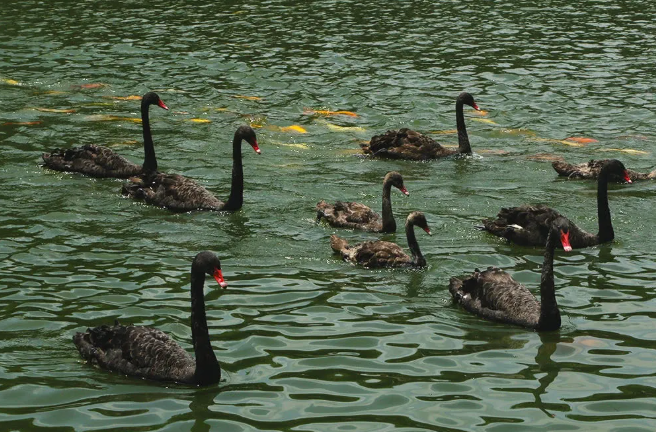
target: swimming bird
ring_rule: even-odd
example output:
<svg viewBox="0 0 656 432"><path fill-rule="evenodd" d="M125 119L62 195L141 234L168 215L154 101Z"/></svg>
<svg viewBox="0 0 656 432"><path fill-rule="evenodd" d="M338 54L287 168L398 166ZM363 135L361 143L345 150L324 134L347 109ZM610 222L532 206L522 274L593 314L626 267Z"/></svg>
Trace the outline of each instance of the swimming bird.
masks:
<svg viewBox="0 0 656 432"><path fill-rule="evenodd" d="M71 172L77 172L88 176L100 178L127 178L147 172L156 172L157 164L150 126L149 117L149 105L156 105L168 111L168 108L155 92L148 92L143 97L141 103L141 111L144 145L144 160L143 165L134 164L122 156L107 147L91 144L69 149L56 149L49 153L43 153L42 157L45 167L58 171Z"/></svg>
<svg viewBox="0 0 656 432"><path fill-rule="evenodd" d="M562 216L558 211L543 205L524 205L519 207L503 208L498 214L496 219L484 219L481 228L497 236L505 238L514 243L525 246L545 246L552 220ZM621 176L626 182L631 183L624 165L619 160L609 160L603 167L598 178L597 205L599 230L597 234L592 234L584 231L570 221L570 241L573 248L583 248L614 240L614 232L611 222L611 215L608 203L608 193L607 188L609 179L611 175Z"/></svg>
<svg viewBox="0 0 656 432"><path fill-rule="evenodd" d="M574 179L597 179L603 165L609 162L608 158L603 160L591 160L587 163L575 164L571 164L561 160L553 161L552 166L557 173L562 176ZM628 176L631 181L644 180L651 180L656 178L656 170L649 173L644 173L626 169ZM616 182L625 182L623 176L612 175L609 179Z"/></svg>
<svg viewBox="0 0 656 432"><path fill-rule="evenodd" d="M398 130L390 130L383 134L372 137L369 143L361 145L363 152L376 157L395 159L422 160L436 159L458 154L471 154L472 152L465 124L463 112L463 105L465 104L479 110L471 94L464 92L456 98L456 121L459 145L457 150L448 149L442 146L429 137L418 132L405 128Z"/></svg>
<svg viewBox="0 0 656 432"><path fill-rule="evenodd" d="M231 189L229 197L227 202L223 202L217 198L205 188L192 179L178 174L157 173L147 173L130 179L130 183L123 184L122 194L131 198L144 200L146 203L179 212L185 212L195 210L236 211L242 207L244 186L241 144L243 139L249 143L257 154L261 154L254 130L249 126L241 126L235 132L232 143L233 153L233 163Z"/></svg>
<svg viewBox="0 0 656 432"><path fill-rule="evenodd" d="M449 290L455 302L463 306L465 310L489 320L522 326L540 331L557 330L561 325L561 319L555 295L553 268L554 252L557 245L561 244L564 250L568 252L572 250L569 240L570 230L570 223L566 218L558 217L552 221L547 239L541 276L540 293L541 300L539 303L528 289L516 281L505 271L491 267L482 272L477 269L472 275L464 279L450 278Z"/></svg>
<svg viewBox="0 0 656 432"><path fill-rule="evenodd" d="M394 243L386 241L368 241L350 246L347 241L333 234L330 239L331 247L335 253L339 253L345 261L349 261L370 268L397 267L426 267L426 261L420 250L414 231L414 226L416 225L422 228L427 234L431 235L430 229L427 223L425 216L422 212L415 211L409 214L406 221L405 228L408 245L411 252L412 256L407 255L400 246Z"/></svg>
<svg viewBox="0 0 656 432"><path fill-rule="evenodd" d="M83 333L76 333L73 337L73 341L82 357L89 363L105 369L127 375L160 381L168 381L196 385L207 385L216 383L220 380L221 372L219 364L211 346L207 324L203 291L205 275L212 275L223 289L227 286L222 274L219 258L211 252L205 251L196 255L191 265L191 328L195 359L190 356L182 347L163 332L154 328L129 325L121 325L117 322L112 326L105 325L88 329Z"/></svg>
<svg viewBox="0 0 656 432"><path fill-rule="evenodd" d="M358 229L367 231L389 233L396 231L396 223L393 215L390 194L393 185L406 195L410 195L405 187L402 176L397 172L392 171L387 173L383 181L382 212L382 218L369 207L363 204L356 202L345 202L339 201L334 204L329 204L322 200L316 205L317 215L317 221L324 219L333 227Z"/></svg>

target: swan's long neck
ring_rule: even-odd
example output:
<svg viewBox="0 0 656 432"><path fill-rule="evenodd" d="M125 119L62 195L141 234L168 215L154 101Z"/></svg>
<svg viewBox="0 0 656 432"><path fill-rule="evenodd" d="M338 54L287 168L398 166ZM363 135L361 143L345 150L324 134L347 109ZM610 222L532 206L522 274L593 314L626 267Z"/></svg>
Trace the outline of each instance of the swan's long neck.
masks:
<svg viewBox="0 0 656 432"><path fill-rule="evenodd" d="M243 191L244 187L243 180L243 170L241 144L242 140L241 136L236 133L233 139L233 159L232 178L230 195L225 207L224 210L233 211L239 210L243 204Z"/></svg>
<svg viewBox="0 0 656 432"><path fill-rule="evenodd" d="M405 228L409 248L412 254L412 265L422 267L426 265L426 261L421 252L415 235L414 228L414 223L410 222L407 222Z"/></svg>
<svg viewBox="0 0 656 432"><path fill-rule="evenodd" d="M537 328L540 330L555 330L561 327L561 318L556 300L553 269L554 253L559 237L559 232L552 229L547 239L541 278L540 294L541 296L541 304L540 315Z"/></svg>
<svg viewBox="0 0 656 432"><path fill-rule="evenodd" d="M192 338L195 353L196 363L195 377L198 384L217 382L220 378L220 367L211 346L206 316L203 290L204 286L205 273L201 271L196 271L192 270L191 279L191 316Z"/></svg>
<svg viewBox="0 0 656 432"><path fill-rule="evenodd" d="M600 243L611 241L614 239L614 232L611 221L611 215L608 203L608 179L609 175L608 172L602 169L599 176L598 181L597 202L599 230L598 235Z"/></svg>
<svg viewBox="0 0 656 432"><path fill-rule="evenodd" d="M463 111L463 103L459 98L456 102L456 118L459 146L458 153L470 154L472 153L470 144L465 124L464 116Z"/></svg>
<svg viewBox="0 0 656 432"><path fill-rule="evenodd" d="M145 156L144 154L143 170L149 172L153 172L157 171L157 163L155 154L154 145L152 138L149 120L149 104L142 102L141 107L142 127L143 131L144 149Z"/></svg>
<svg viewBox="0 0 656 432"><path fill-rule="evenodd" d="M388 182L385 182L383 186L382 207L382 232L389 233L396 232L396 223L393 215L391 201L391 189L392 185Z"/></svg>

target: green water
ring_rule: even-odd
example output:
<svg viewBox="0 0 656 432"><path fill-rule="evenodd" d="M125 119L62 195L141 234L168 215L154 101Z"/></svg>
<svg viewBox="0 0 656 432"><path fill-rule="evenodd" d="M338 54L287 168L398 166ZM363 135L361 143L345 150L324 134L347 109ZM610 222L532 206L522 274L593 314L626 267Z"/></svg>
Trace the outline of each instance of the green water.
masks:
<svg viewBox="0 0 656 432"><path fill-rule="evenodd" d="M560 331L542 334L480 320L452 304L447 289L448 278L496 264L533 289L539 285L542 250L512 246L473 228L481 218L494 215L503 206L542 202L557 208L587 230L596 231L595 183L557 179L549 163L529 158L543 152L575 161L616 156L636 171L654 169L656 61L656 4L652 1L473 1L418 2L332 1L176 2L25 0L0 7L0 84L2 156L0 163L0 430L17 431L425 431L653 431L656 423L656 321L653 182L610 186L610 203L617 240L610 244L555 256L556 288L564 323ZM107 144L137 163L143 159L140 124L127 121L98 121L99 115L139 117L139 102L108 99L140 94L155 89L171 110L150 109L159 169L191 176L225 199L228 195L231 168L230 143L235 128L252 120L256 125L262 156L244 148L245 202L243 210L230 216L211 213L174 214L120 197L121 181L53 172L40 168L41 152L88 143ZM159 327L190 350L188 272L193 256L206 248L220 255L229 289L222 292L209 278L206 290L210 334L225 376L219 386L193 388L137 380L85 366L70 340L74 332L115 320ZM430 267L423 271L370 271L345 264L331 254L328 237L337 230L314 223L314 205L320 200L359 200L379 210L382 176L391 169L402 172L410 197L392 191L398 225L411 210L424 211L435 235L417 235ZM455 129L454 98L466 89L488 116L465 112L474 157L423 163L358 158L358 143L390 128L408 127L427 132ZM359 117L308 115L305 109L354 111ZM573 135L599 140L578 148L557 142ZM380 238L374 234L340 231L350 241ZM455 146L455 134L434 134L438 141ZM381 237L406 245L403 233ZM34 108L76 110L70 113L38 111ZM279 129L299 125L307 134Z"/></svg>

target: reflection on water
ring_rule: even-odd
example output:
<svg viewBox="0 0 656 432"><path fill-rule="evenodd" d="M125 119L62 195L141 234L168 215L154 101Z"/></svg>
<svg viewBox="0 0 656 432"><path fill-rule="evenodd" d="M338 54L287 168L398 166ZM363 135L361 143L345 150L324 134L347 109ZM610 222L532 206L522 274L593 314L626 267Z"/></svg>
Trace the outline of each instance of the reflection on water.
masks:
<svg viewBox="0 0 656 432"><path fill-rule="evenodd" d="M3 430L55 430L330 431L494 431L557 430L652 431L656 408L653 376L656 269L653 241L653 182L610 186L610 205L617 239L614 243L555 257L555 277L564 326L557 332L542 334L484 321L453 305L447 290L448 278L492 265L504 268L534 292L539 285L543 251L513 246L473 228L504 206L541 202L559 209L587 231L597 231L595 183L557 179L549 163L532 157L548 153L575 162L615 156L638 171L651 171L656 121L652 97L655 36L649 29L656 11L648 0L612 4L589 0L535 5L525 1L424 3L353 1L296 2L271 1L180 4L162 2L86 5L28 0L6 4L0 13L5 37L0 44L6 56L0 83L3 110L0 209L0 379L0 422ZM151 121L160 169L192 176L220 197L228 196L232 165L230 141L236 127L253 119L263 155L244 154L245 205L239 214L174 214L120 197L121 182L42 170L40 153L81 144L141 142L141 125L129 121L96 119L138 117L139 103L128 97L156 90L172 111ZM190 351L188 262L206 248L220 255L229 289L207 289L208 319L213 345L224 370L221 385L201 389L134 380L83 365L70 341L74 332L115 320L159 327ZM410 197L392 196L397 223L414 210L424 211L434 234L418 240L430 266L422 271L363 270L332 256L328 238L336 230L314 221L314 205L319 201L356 200L379 210L382 176L393 169L403 174ZM454 99L463 89L472 93L487 116L465 115L474 156L425 163L371 160L357 156L359 143L390 128L409 127L422 131L447 131L455 128ZM135 162L143 157L141 145L117 144L112 147ZM306 115L307 111L353 111L358 117ZM373 240L379 235L341 230L348 240ZM569 146L562 141L571 135L596 139L582 146ZM445 145L457 145L456 135L433 133ZM383 238L407 246L402 229Z"/></svg>

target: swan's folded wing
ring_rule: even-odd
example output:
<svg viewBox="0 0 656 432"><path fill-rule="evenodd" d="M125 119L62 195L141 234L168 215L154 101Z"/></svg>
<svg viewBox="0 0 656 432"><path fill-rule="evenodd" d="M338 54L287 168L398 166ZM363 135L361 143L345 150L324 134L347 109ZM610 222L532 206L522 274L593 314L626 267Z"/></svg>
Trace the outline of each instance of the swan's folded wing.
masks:
<svg viewBox="0 0 656 432"><path fill-rule="evenodd" d="M210 192L195 181L186 177L176 174L157 173L157 174L143 177L131 185L124 187L124 191L129 195L140 199L144 199L147 203L171 209L177 211L190 211L200 209L220 209L225 204L219 200Z"/></svg>
<svg viewBox="0 0 656 432"><path fill-rule="evenodd" d="M411 261L411 257L406 254L401 247L391 242L379 241L361 243L354 255L356 262L366 267L372 268L391 267L395 267L408 265Z"/></svg>
<svg viewBox="0 0 656 432"><path fill-rule="evenodd" d="M186 375L193 372L195 362L185 350L162 331L146 327L121 326L116 327L104 351L105 357L102 362L101 366L127 374L147 377L153 379L169 379L177 375ZM178 376L178 380L182 380L182 376Z"/></svg>
<svg viewBox="0 0 656 432"><path fill-rule="evenodd" d="M343 213L346 221L355 224L367 224L381 220L380 216L369 207L363 204L356 202L338 202L335 207L336 211Z"/></svg>

